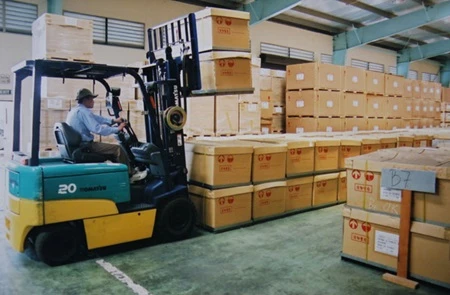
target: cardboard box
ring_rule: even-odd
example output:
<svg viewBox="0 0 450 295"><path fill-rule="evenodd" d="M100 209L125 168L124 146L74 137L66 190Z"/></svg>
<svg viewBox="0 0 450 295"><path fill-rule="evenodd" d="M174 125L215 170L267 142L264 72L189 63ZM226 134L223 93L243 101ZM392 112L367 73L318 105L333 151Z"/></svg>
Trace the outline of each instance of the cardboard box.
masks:
<svg viewBox="0 0 450 295"><path fill-rule="evenodd" d="M384 95L385 89L385 82L384 73L377 72L371 71L366 71L366 93Z"/></svg>
<svg viewBox="0 0 450 295"><path fill-rule="evenodd" d="M399 218L395 217L361 210L353 208L345 207L343 213L343 254L356 258L360 261L364 261L388 268L395 271L397 268L399 241ZM409 269L410 276L428 281L443 286L448 287L450 283L450 259L448 255L450 248L449 238L450 234L448 228L417 222L413 222L411 226Z"/></svg>
<svg viewBox="0 0 450 295"><path fill-rule="evenodd" d="M259 134L261 127L261 111L259 103L239 103L239 134Z"/></svg>
<svg viewBox="0 0 450 295"><path fill-rule="evenodd" d="M437 187L436 194L429 194L413 192L413 210L412 215L413 219L430 223L438 224L450 226L450 216L447 214L450 209L450 181L447 174L450 165L448 152L437 149L423 148L398 148L381 150L375 153L352 158L346 161L348 180L348 198L347 202L349 206L395 215L401 214L401 191L397 190L387 190L381 187L381 170L384 168L393 168L402 169L436 171L437 179Z"/></svg>
<svg viewBox="0 0 450 295"><path fill-rule="evenodd" d="M430 82L426 81L419 81L419 82L421 86L421 98L424 99L428 99L433 98L434 100L434 93L432 94L430 90Z"/></svg>
<svg viewBox="0 0 450 295"><path fill-rule="evenodd" d="M215 100L214 96L200 96L196 97L187 97L187 120L183 130L188 137L193 136L210 135L214 135L215 131Z"/></svg>
<svg viewBox="0 0 450 295"><path fill-rule="evenodd" d="M92 80L74 79L69 79L53 78L43 77L41 84L41 97L54 98L63 98L71 101L71 106L74 106L78 103L75 99L78 91L83 88L91 89L95 94ZM94 106L98 105L97 101ZM99 97L95 100L97 100L101 97ZM42 108L45 105L41 105Z"/></svg>
<svg viewBox="0 0 450 295"><path fill-rule="evenodd" d="M215 96L215 135L236 135L239 131L239 112L238 95L222 95L220 96Z"/></svg>
<svg viewBox="0 0 450 295"><path fill-rule="evenodd" d="M387 98L382 96L367 95L367 112L366 112L368 117L384 117L386 112L387 102Z"/></svg>
<svg viewBox="0 0 450 295"><path fill-rule="evenodd" d="M193 185L189 185L189 195L197 210L199 223L204 226L215 229L246 223L251 221L252 205L252 199L253 187L252 185L215 190L212 190Z"/></svg>
<svg viewBox="0 0 450 295"><path fill-rule="evenodd" d="M403 98L393 97L388 97L387 100L386 110L385 117L390 118L402 118L404 115L403 111L404 109L404 105L405 103Z"/></svg>
<svg viewBox="0 0 450 295"><path fill-rule="evenodd" d="M305 177L292 179L288 179L286 182L287 187L286 198L286 212L310 208L312 204L313 176L308 176L310 177Z"/></svg>
<svg viewBox="0 0 450 295"><path fill-rule="evenodd" d="M410 135L399 135L397 138L397 147L411 147L413 146L414 136Z"/></svg>
<svg viewBox="0 0 450 295"><path fill-rule="evenodd" d="M301 91L287 91L286 101L287 115L290 116L340 116L341 112L340 110L341 96L340 92L325 91L307 90Z"/></svg>
<svg viewBox="0 0 450 295"><path fill-rule="evenodd" d="M93 62L93 22L90 20L80 19L54 14L45 13L32 23L32 59L66 59L72 61Z"/></svg>
<svg viewBox="0 0 450 295"><path fill-rule="evenodd" d="M445 102L450 102L450 88L446 87L442 87L442 101Z"/></svg>
<svg viewBox="0 0 450 295"><path fill-rule="evenodd" d="M287 90L310 89L331 89L340 90L342 86L342 67L330 64L312 63L304 63L306 64L288 65L286 68L286 84Z"/></svg>
<svg viewBox="0 0 450 295"><path fill-rule="evenodd" d="M386 130L386 120L381 118L370 118L367 120L368 124L367 130L376 130L374 131L382 130Z"/></svg>
<svg viewBox="0 0 450 295"><path fill-rule="evenodd" d="M345 171L343 171L339 173L338 188L337 202L345 202L347 199L347 172Z"/></svg>
<svg viewBox="0 0 450 295"><path fill-rule="evenodd" d="M261 68L259 72L260 90L272 91L272 80L271 71L270 69L262 68Z"/></svg>
<svg viewBox="0 0 450 295"><path fill-rule="evenodd" d="M249 13L233 10L214 8L207 8L195 13L197 21L197 28L199 52L214 50L250 51L250 42L249 23L250 17Z"/></svg>
<svg viewBox="0 0 450 295"><path fill-rule="evenodd" d="M233 91L235 92L252 90L251 61L251 54L246 52L218 51L214 51L199 54L200 62L202 91L206 93L215 93L219 91Z"/></svg>
<svg viewBox="0 0 450 295"><path fill-rule="evenodd" d="M211 187L219 187L234 186L251 183L251 173L253 149L251 146L236 145L231 142L223 142L199 141L185 142L186 160L189 180L199 183L207 185Z"/></svg>
<svg viewBox="0 0 450 295"><path fill-rule="evenodd" d="M316 172L322 172L338 170L339 166L339 156L340 140L338 139L317 138L315 141L315 162L314 166Z"/></svg>
<svg viewBox="0 0 450 295"><path fill-rule="evenodd" d="M254 186L253 199L252 214L252 218L255 219L265 218L278 215L284 213L286 209L286 181L279 181L277 182L272 182L260 184Z"/></svg>
<svg viewBox="0 0 450 295"><path fill-rule="evenodd" d="M376 136L369 137L361 137L361 155L362 155L374 152L380 149L381 147L381 140L378 138L374 137Z"/></svg>
<svg viewBox="0 0 450 295"><path fill-rule="evenodd" d="M343 82L343 86L342 90L345 91L366 92L366 71L363 69L347 66L344 69Z"/></svg>
<svg viewBox="0 0 450 295"><path fill-rule="evenodd" d="M285 115L283 114L274 114L272 117L272 132L284 132L286 127L285 122Z"/></svg>
<svg viewBox="0 0 450 295"><path fill-rule="evenodd" d="M285 77L281 77L275 76L277 77L272 76L271 83L272 81L272 87L271 87L273 94L273 101L275 105L283 105L285 104L286 84L286 79Z"/></svg>
<svg viewBox="0 0 450 295"><path fill-rule="evenodd" d="M405 119L404 118L403 123L404 128L409 129L418 129L419 127L419 123L420 119Z"/></svg>
<svg viewBox="0 0 450 295"><path fill-rule="evenodd" d="M419 80L412 80L413 95L412 96L413 98L420 99L421 97L421 92L422 92L421 88L421 84Z"/></svg>
<svg viewBox="0 0 450 295"><path fill-rule="evenodd" d="M318 175L314 176L313 195L313 206L317 206L331 204L337 202L337 198L338 184L339 173L332 173L330 174Z"/></svg>
<svg viewBox="0 0 450 295"><path fill-rule="evenodd" d="M413 96L413 80L409 79L405 79L404 82L404 86L403 97L408 98L412 98Z"/></svg>
<svg viewBox="0 0 450 295"><path fill-rule="evenodd" d="M414 118L418 118L422 117L423 113L423 100L421 99L413 99L413 103L412 116Z"/></svg>
<svg viewBox="0 0 450 295"><path fill-rule="evenodd" d="M305 132L316 132L317 130L317 118L307 118L291 117L287 117L286 120L286 132L289 133L294 133L301 134Z"/></svg>
<svg viewBox="0 0 450 295"><path fill-rule="evenodd" d="M398 119L386 119L386 130L395 130L402 129L404 126L404 120L402 119L396 118Z"/></svg>
<svg viewBox="0 0 450 295"><path fill-rule="evenodd" d="M385 74L385 95L403 96L404 90L404 82L405 78L403 76L399 76L390 74Z"/></svg>
<svg viewBox="0 0 450 295"><path fill-rule="evenodd" d="M55 123L64 122L66 121L66 116L67 118L68 111L64 110L47 109L43 109L42 111L41 109L40 122L40 127L49 128L53 128L55 124Z"/></svg>
<svg viewBox="0 0 450 295"><path fill-rule="evenodd" d="M404 114L403 117L405 119L409 119L413 118L413 109L414 105L413 103L413 99L405 99L403 106L404 107L403 114Z"/></svg>
<svg viewBox="0 0 450 295"><path fill-rule="evenodd" d="M350 131L355 132L367 130L367 119L363 118L345 118L344 121L344 131Z"/></svg>
<svg viewBox="0 0 450 295"><path fill-rule="evenodd" d="M338 132L343 130L343 120L340 118L317 118L317 131L322 132Z"/></svg>
<svg viewBox="0 0 450 295"><path fill-rule="evenodd" d="M377 136L380 140L380 149L384 149L395 148L397 147L397 142L398 140L396 135L377 135ZM400 120L401 122L401 119Z"/></svg>
<svg viewBox="0 0 450 295"><path fill-rule="evenodd" d="M432 145L432 136L426 135L424 135L414 134L413 145L413 147L431 147Z"/></svg>
<svg viewBox="0 0 450 295"><path fill-rule="evenodd" d="M260 91L261 109L261 118L271 119L272 118L273 104L272 100L273 96L273 94L271 90L267 91L268 90L262 90Z"/></svg>
<svg viewBox="0 0 450 295"><path fill-rule="evenodd" d="M434 100L437 101L441 101L442 97L442 87L441 83L434 83Z"/></svg>
<svg viewBox="0 0 450 295"><path fill-rule="evenodd" d="M261 119L261 134L268 134L272 133L271 126L272 126L271 119L267 120L268 119Z"/></svg>
<svg viewBox="0 0 450 295"><path fill-rule="evenodd" d="M341 115L346 116L363 116L366 114L367 102L367 98L365 94L359 93L344 93L343 96L343 104L341 104Z"/></svg>
<svg viewBox="0 0 450 295"><path fill-rule="evenodd" d="M361 155L361 140L349 138L342 138L340 142L339 157L339 164L338 168L341 169L345 169L345 159L352 157Z"/></svg>

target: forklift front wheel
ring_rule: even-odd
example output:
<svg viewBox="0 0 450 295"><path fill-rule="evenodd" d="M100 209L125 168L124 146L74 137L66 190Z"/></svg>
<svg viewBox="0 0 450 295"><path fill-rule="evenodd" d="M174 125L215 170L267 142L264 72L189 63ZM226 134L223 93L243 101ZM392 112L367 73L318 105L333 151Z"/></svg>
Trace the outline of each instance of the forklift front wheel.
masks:
<svg viewBox="0 0 450 295"><path fill-rule="evenodd" d="M76 231L70 227L66 226L67 227L58 227L46 229L42 231L36 236L35 243L35 250L38 257L41 261L51 266L58 266L69 262L74 257L77 252L78 246L79 245Z"/></svg>
<svg viewBox="0 0 450 295"><path fill-rule="evenodd" d="M158 233L164 240L171 241L180 240L188 237L194 228L196 220L196 210L194 204L187 198L178 197L172 200L167 203L162 207L157 221L158 223L157 227Z"/></svg>

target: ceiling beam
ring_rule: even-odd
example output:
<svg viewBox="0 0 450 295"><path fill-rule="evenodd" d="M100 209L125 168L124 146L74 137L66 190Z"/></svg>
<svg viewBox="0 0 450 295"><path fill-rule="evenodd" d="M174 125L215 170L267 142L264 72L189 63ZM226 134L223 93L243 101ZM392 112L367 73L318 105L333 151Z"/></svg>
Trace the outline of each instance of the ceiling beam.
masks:
<svg viewBox="0 0 450 295"><path fill-rule="evenodd" d="M245 11L250 13L250 25L253 25L271 18L276 16L298 5L302 1L296 0L279 0L275 1L271 0L256 0L247 4L243 4L239 9L240 10Z"/></svg>
<svg viewBox="0 0 450 295"><path fill-rule="evenodd" d="M450 39L445 40L419 46L406 48L398 52L400 54L397 58L397 63L402 63L416 61L433 57L445 54L450 53Z"/></svg>
<svg viewBox="0 0 450 295"><path fill-rule="evenodd" d="M315 10L311 9L301 6L297 6L291 9L295 11L306 14L331 21L342 24L352 27L360 27L364 26L361 23L353 22L347 19L345 19L328 14Z"/></svg>
<svg viewBox="0 0 450 295"><path fill-rule="evenodd" d="M366 44L383 38L425 25L425 24L440 20L449 16L450 14L450 1L446 1L435 5L431 7L425 8L381 22L371 25L351 30L340 34L334 37L334 50L344 50Z"/></svg>
<svg viewBox="0 0 450 295"><path fill-rule="evenodd" d="M271 21L288 25L303 29L321 33L329 35L335 35L343 32L337 28L310 21L299 18L289 16L283 14L270 19Z"/></svg>
<svg viewBox="0 0 450 295"><path fill-rule="evenodd" d="M435 4L432 0L412 0L415 2L422 5L422 4L426 6L431 6Z"/></svg>

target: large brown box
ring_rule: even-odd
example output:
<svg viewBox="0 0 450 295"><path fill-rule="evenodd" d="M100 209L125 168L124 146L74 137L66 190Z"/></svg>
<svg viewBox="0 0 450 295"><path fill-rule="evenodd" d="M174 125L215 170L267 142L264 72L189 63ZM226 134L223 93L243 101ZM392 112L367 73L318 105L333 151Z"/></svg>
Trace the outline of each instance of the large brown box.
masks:
<svg viewBox="0 0 450 295"><path fill-rule="evenodd" d="M367 119L365 118L345 118L344 121L344 126L343 130L346 131L350 131L354 132L363 131L367 130Z"/></svg>
<svg viewBox="0 0 450 295"><path fill-rule="evenodd" d="M93 62L93 22L90 20L78 19L60 15L45 13L33 22L32 27L32 59L62 59L72 61Z"/></svg>
<svg viewBox="0 0 450 295"><path fill-rule="evenodd" d="M405 99L403 107L404 107L403 114L404 114L403 117L405 119L409 119L413 118L413 116L414 100L410 98L406 98L408 99Z"/></svg>
<svg viewBox="0 0 450 295"><path fill-rule="evenodd" d="M197 21L198 44L199 52L214 50L250 51L250 42L249 21L250 17L249 13L232 10L213 8L207 8L195 13Z"/></svg>
<svg viewBox="0 0 450 295"><path fill-rule="evenodd" d="M386 119L382 118L370 118L367 120L368 124L367 130L372 131L372 130L376 131L381 130L386 130Z"/></svg>
<svg viewBox="0 0 450 295"><path fill-rule="evenodd" d="M313 193L313 206L317 206L331 204L337 202L338 186L339 173L333 173L329 174L318 175L314 176Z"/></svg>
<svg viewBox="0 0 450 295"><path fill-rule="evenodd" d="M186 157L186 161L188 172L188 178L193 181L213 187L226 187L251 183L251 174L253 146L238 145L228 142L197 141L185 142Z"/></svg>
<svg viewBox="0 0 450 295"><path fill-rule="evenodd" d="M387 101L386 108L385 117L392 118L400 118L404 117L404 111L403 113L405 103L404 98L396 97L387 97Z"/></svg>
<svg viewBox="0 0 450 295"><path fill-rule="evenodd" d="M338 132L343 130L343 120L340 118L317 118L317 131L322 132Z"/></svg>
<svg viewBox="0 0 450 295"><path fill-rule="evenodd" d="M234 135L238 133L239 129L239 112L238 95L223 95L215 97L215 135Z"/></svg>
<svg viewBox="0 0 450 295"><path fill-rule="evenodd" d="M361 155L361 140L350 138L342 138L340 143L339 160L339 169L345 169L345 159L347 158Z"/></svg>
<svg viewBox="0 0 450 295"><path fill-rule="evenodd" d="M398 215L402 212L400 204L401 196L401 191L397 190L387 190L381 186L381 169L388 168L435 171L437 179L437 185L436 194L413 192L413 207L412 218L416 220L449 226L450 224L450 216L448 213L450 209L450 180L448 174L450 159L448 152L437 149L423 148L407 148L387 149L381 150L375 153L352 158L346 161L348 177L348 198L347 202L350 206L389 214Z"/></svg>
<svg viewBox="0 0 450 295"><path fill-rule="evenodd" d="M400 219L397 217L345 207L343 211L343 255L365 262L388 268L392 270L397 270ZM411 226L409 272L410 276L444 286L448 288L450 283L450 258L448 254L450 251L450 229L435 225L417 222L413 222Z"/></svg>
<svg viewBox="0 0 450 295"><path fill-rule="evenodd" d="M272 103L273 98L273 94L271 90L262 90L260 91L261 109L261 118L270 119L272 118L273 102Z"/></svg>
<svg viewBox="0 0 450 295"><path fill-rule="evenodd" d="M385 82L384 73L377 72L371 71L366 71L366 92L371 94L375 94L384 95L385 89Z"/></svg>
<svg viewBox="0 0 450 295"><path fill-rule="evenodd" d="M272 78L271 81L272 85L271 87L273 94L273 101L274 105L283 105L285 104L286 84L286 73L285 71L277 70L279 71L272 70L271 73Z"/></svg>
<svg viewBox="0 0 450 295"><path fill-rule="evenodd" d="M286 212L297 210L310 208L312 205L313 176L309 176L307 177L288 179L286 182L287 189L286 196Z"/></svg>
<svg viewBox="0 0 450 295"><path fill-rule="evenodd" d="M423 100L421 99L413 99L412 107L412 117L415 118L419 118L423 116Z"/></svg>
<svg viewBox="0 0 450 295"><path fill-rule="evenodd" d="M365 92L366 90L366 72L364 69L347 66L345 68L344 66L343 85L342 90L344 91Z"/></svg>
<svg viewBox="0 0 450 295"><path fill-rule="evenodd" d="M426 81L420 81L421 89L421 98L424 99L428 99L433 98L434 100L434 93L432 94L430 90L431 84L430 82Z"/></svg>
<svg viewBox="0 0 450 295"><path fill-rule="evenodd" d="M413 80L409 79L405 79L404 82L404 88L403 97L408 98L412 98L413 96Z"/></svg>
<svg viewBox="0 0 450 295"><path fill-rule="evenodd" d="M286 73L286 84L287 90L310 89L331 89L340 90L342 86L342 67L337 65L317 63L305 63L307 64L288 65Z"/></svg>
<svg viewBox="0 0 450 295"><path fill-rule="evenodd" d="M251 64L252 85L254 89L253 93L249 94L239 94L239 103L259 103L260 101L260 77L259 75L261 63L261 59L257 57L253 56L252 55Z"/></svg>
<svg viewBox="0 0 450 295"><path fill-rule="evenodd" d="M338 170L339 168L339 155L340 141L339 139L317 138L315 141L315 159L314 166L316 172L322 172Z"/></svg>
<svg viewBox="0 0 450 295"><path fill-rule="evenodd" d="M261 127L261 111L259 103L239 103L239 134L259 134Z"/></svg>
<svg viewBox="0 0 450 295"><path fill-rule="evenodd" d="M388 95L403 96L404 90L404 82L405 78L401 76L393 75L389 74L385 74L385 94Z"/></svg>
<svg viewBox="0 0 450 295"><path fill-rule="evenodd" d="M200 53L200 62L202 91L206 93L215 93L224 91L233 92L247 91L252 90L251 61L251 54L244 52L220 51L214 51L210 52Z"/></svg>
<svg viewBox="0 0 450 295"><path fill-rule="evenodd" d="M366 110L367 98L365 94L359 93L343 93L343 102L341 105L341 115L346 116L365 116L366 112Z"/></svg>
<svg viewBox="0 0 450 295"><path fill-rule="evenodd" d="M343 202L347 200L347 172L345 171L343 171L339 173L338 188L338 194L337 198L338 202Z"/></svg>
<svg viewBox="0 0 450 295"><path fill-rule="evenodd" d="M317 130L317 118L309 118L291 117L287 117L286 120L286 132L289 133L295 133L300 134L306 132L316 132Z"/></svg>
<svg viewBox="0 0 450 295"><path fill-rule="evenodd" d="M411 147L413 146L414 136L410 134L401 134L396 138L398 139L397 143L397 147Z"/></svg>
<svg viewBox="0 0 450 295"><path fill-rule="evenodd" d="M367 111L366 113L368 117L384 117L385 115L387 103L387 98L382 96L367 95Z"/></svg>
<svg viewBox="0 0 450 295"><path fill-rule="evenodd" d="M286 181L279 181L277 182L272 182L255 185L254 187L252 207L252 218L257 219L269 217L281 214L286 211Z"/></svg>
<svg viewBox="0 0 450 295"><path fill-rule="evenodd" d="M402 129L404 126L403 119L398 118L396 119L386 119L386 130L393 130Z"/></svg>
<svg viewBox="0 0 450 295"><path fill-rule="evenodd" d="M380 149L396 148L397 146L398 139L397 135L384 134L380 134L375 136L380 139Z"/></svg>
<svg viewBox="0 0 450 295"><path fill-rule="evenodd" d="M201 225L214 229L232 226L246 223L251 221L252 205L252 199L253 187L252 185L213 190L193 185L189 185L189 195L197 210L198 220Z"/></svg>
<svg viewBox="0 0 450 295"><path fill-rule="evenodd" d="M362 155L374 152L380 149L381 147L381 139L374 136L368 136L366 137L361 137L361 153Z"/></svg>
<svg viewBox="0 0 450 295"><path fill-rule="evenodd" d="M200 96L196 97L187 97L187 118L186 123L184 127L184 132L188 137L192 136L209 135L214 135L215 123L215 100L214 96Z"/></svg>
<svg viewBox="0 0 450 295"><path fill-rule="evenodd" d="M287 116L340 116L341 112L340 113L341 92L309 90L304 90L302 91L288 91L286 99L286 108Z"/></svg>
<svg viewBox="0 0 450 295"><path fill-rule="evenodd" d="M441 101L442 95L442 87L441 83L434 83L434 100L437 101Z"/></svg>

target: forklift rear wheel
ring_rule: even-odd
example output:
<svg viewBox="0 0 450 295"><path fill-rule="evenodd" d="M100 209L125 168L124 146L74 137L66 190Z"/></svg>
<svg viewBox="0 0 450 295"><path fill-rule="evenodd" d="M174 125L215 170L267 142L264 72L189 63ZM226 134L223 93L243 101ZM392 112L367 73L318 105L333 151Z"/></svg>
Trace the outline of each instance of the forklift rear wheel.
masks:
<svg viewBox="0 0 450 295"><path fill-rule="evenodd" d="M38 234L35 240L35 250L38 257L41 261L51 266L58 266L69 262L76 255L79 244L76 231L72 228L67 226L65 227L57 227L44 230Z"/></svg>
<svg viewBox="0 0 450 295"><path fill-rule="evenodd" d="M196 210L194 204L187 198L178 197L165 204L160 210L157 227L158 233L164 240L173 241L183 239L189 236L194 228L196 220Z"/></svg>

